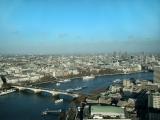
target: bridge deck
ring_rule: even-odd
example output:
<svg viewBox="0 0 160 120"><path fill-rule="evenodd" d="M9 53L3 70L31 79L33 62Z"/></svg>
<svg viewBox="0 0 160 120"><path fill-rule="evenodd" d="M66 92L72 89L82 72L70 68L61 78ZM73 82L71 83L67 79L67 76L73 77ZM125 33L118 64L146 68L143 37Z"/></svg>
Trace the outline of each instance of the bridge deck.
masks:
<svg viewBox="0 0 160 120"><path fill-rule="evenodd" d="M39 88L23 87L21 86L11 86L19 90L30 90L34 92L34 93L43 92L51 93L53 96L58 94L62 94L67 95L74 97L78 97L78 94L73 93L73 94L62 91L54 90L45 89Z"/></svg>

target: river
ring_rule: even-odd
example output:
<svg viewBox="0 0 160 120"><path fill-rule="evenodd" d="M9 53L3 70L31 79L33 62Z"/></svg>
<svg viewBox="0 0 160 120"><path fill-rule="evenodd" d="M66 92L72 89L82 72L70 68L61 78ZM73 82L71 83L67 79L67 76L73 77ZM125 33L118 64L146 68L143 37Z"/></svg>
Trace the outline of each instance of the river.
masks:
<svg viewBox="0 0 160 120"><path fill-rule="evenodd" d="M53 102L53 98L49 96L40 96L35 94L27 93L15 92L7 95L1 96L0 97L0 120L54 120L58 119L56 115L53 115L41 116L41 112L47 108L50 109L61 109L61 108L65 110L66 109L69 107L69 102L66 100L64 100L64 102L60 104L56 104ZM117 79L121 79L121 80L129 78L133 78L141 80L153 80L153 73L149 72L143 72L141 73L136 73L124 75L111 75L99 76L92 80L89 80L85 81L80 78L76 78L68 82L62 83L58 86L57 87L55 83L48 82L50 83L44 83L36 86L50 89L58 89L63 90L79 88L80 87L85 86L84 89L79 90L78 92L85 94L89 94L96 90L104 88L112 84L113 80Z"/></svg>

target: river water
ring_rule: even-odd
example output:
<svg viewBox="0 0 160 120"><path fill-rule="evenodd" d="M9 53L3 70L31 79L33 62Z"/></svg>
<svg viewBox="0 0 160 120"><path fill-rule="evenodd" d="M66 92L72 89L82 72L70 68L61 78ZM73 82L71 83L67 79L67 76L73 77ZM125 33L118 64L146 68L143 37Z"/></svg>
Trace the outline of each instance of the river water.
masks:
<svg viewBox="0 0 160 120"><path fill-rule="evenodd" d="M62 109L66 110L69 106L69 102L66 100L64 100L64 102L59 104L55 104L53 101L53 98L50 96L44 96L28 93L15 92L7 95L1 96L0 97L0 120L54 120L58 119L58 116L57 115L53 115L41 116L41 112L45 110L46 108L51 109ZM124 75L111 75L99 76L97 77L93 80L87 80L85 81L80 78L76 78L68 82L62 83L58 86L57 87L55 83L46 83L38 85L36 86L50 89L58 89L62 90L73 89L78 88L83 86L85 88L78 91L79 92L85 94L89 94L93 92L94 91L104 88L112 84L113 80L118 79L122 79L120 80L131 78L133 78L141 80L153 80L153 73L149 72L145 72L143 73L136 73Z"/></svg>

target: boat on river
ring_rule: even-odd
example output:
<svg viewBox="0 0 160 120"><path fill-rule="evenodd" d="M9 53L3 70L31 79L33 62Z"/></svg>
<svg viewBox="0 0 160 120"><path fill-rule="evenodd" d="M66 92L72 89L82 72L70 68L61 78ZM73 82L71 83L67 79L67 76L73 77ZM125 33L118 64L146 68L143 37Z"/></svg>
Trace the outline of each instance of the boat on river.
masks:
<svg viewBox="0 0 160 120"><path fill-rule="evenodd" d="M86 80L91 80L95 78L96 77L92 75L90 76L85 76L81 79Z"/></svg>
<svg viewBox="0 0 160 120"><path fill-rule="evenodd" d="M122 81L120 79L116 79L112 82L115 83L120 83Z"/></svg>
<svg viewBox="0 0 160 120"><path fill-rule="evenodd" d="M69 89L67 89L66 92L73 92L75 90L71 88Z"/></svg>
<svg viewBox="0 0 160 120"><path fill-rule="evenodd" d="M72 80L68 79L66 79L62 82L70 82Z"/></svg>
<svg viewBox="0 0 160 120"><path fill-rule="evenodd" d="M68 79L63 79L65 80L61 80L58 82L63 83L70 82L72 80Z"/></svg>
<svg viewBox="0 0 160 120"><path fill-rule="evenodd" d="M56 86L60 86L60 83L56 83Z"/></svg>
<svg viewBox="0 0 160 120"><path fill-rule="evenodd" d="M54 101L55 103L56 104L64 102L63 101L63 99L59 99Z"/></svg>
<svg viewBox="0 0 160 120"><path fill-rule="evenodd" d="M45 116L43 115L54 114L58 114L62 112L62 110L61 109L55 110L51 110L47 109L41 113L41 115Z"/></svg>
<svg viewBox="0 0 160 120"><path fill-rule="evenodd" d="M71 88L66 90L66 92L71 92L76 91L87 88L87 86L83 86L81 87L77 87L73 89Z"/></svg>
<svg viewBox="0 0 160 120"><path fill-rule="evenodd" d="M83 89L82 88L82 87L78 87L73 90L76 91Z"/></svg>

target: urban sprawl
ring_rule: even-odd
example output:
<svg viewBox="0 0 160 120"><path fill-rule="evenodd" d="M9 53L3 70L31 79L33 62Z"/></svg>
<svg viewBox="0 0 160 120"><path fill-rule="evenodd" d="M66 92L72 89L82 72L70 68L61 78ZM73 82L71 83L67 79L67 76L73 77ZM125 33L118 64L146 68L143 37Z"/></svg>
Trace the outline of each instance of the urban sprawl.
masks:
<svg viewBox="0 0 160 120"><path fill-rule="evenodd" d="M104 54L82 55L13 55L0 55L0 73L1 77L0 84L1 93L10 89L11 86L25 86L30 85L35 83L48 82L53 82L57 83L63 80L79 77L80 78L93 76L104 75L127 74L141 72L153 72L153 80L139 80L134 78L123 80L118 79L112 82L114 83L108 87L106 85L106 89L98 92L90 96L79 96L76 101L80 101L78 105L80 107L73 109L74 108L69 109L66 119L71 120L74 118L82 120L83 119L113 119L134 120L143 119L160 120L160 66L160 54L147 54L143 53L139 54L117 53L115 52L111 54Z"/></svg>

